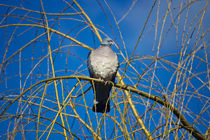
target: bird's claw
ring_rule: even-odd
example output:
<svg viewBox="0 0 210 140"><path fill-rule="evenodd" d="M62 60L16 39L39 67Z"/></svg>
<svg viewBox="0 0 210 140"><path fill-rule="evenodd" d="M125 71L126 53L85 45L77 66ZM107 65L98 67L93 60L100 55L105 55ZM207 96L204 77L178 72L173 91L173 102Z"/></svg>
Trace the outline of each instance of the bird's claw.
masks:
<svg viewBox="0 0 210 140"><path fill-rule="evenodd" d="M105 85L107 85L108 81L105 81Z"/></svg>
<svg viewBox="0 0 210 140"><path fill-rule="evenodd" d="M104 78L103 80L100 76L99 79L100 80L104 82Z"/></svg>
<svg viewBox="0 0 210 140"><path fill-rule="evenodd" d="M108 81L106 81L100 77L99 76L99 80L103 81L106 86L108 83Z"/></svg>

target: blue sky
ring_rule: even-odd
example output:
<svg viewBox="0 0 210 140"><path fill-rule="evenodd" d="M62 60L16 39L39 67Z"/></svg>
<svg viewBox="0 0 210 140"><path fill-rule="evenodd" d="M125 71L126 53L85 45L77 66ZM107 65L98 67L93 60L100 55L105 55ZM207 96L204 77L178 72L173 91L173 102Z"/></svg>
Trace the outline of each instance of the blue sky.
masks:
<svg viewBox="0 0 210 140"><path fill-rule="evenodd" d="M173 97L175 98L175 106L181 110L188 121L191 123L196 119L196 114L200 114L202 110L206 110L202 115L195 127L204 134L209 126L209 110L208 106L209 94L209 63L209 34L208 32L210 19L209 14L209 4L205 13L201 11L206 6L206 1L193 1L189 8L186 4L190 1L183 1L183 7L181 8L181 2L176 1L172 1L170 11L165 19L169 0L159 0L156 4L151 14L139 43L134 54L134 58L132 64L140 75L142 75L138 89L161 97L166 94L171 102ZM143 0L131 1L124 0L106 1L112 11L112 14L104 1L90 0L84 1L77 1L100 31L102 38L106 35L113 39L118 46L111 47L118 55L121 63L119 72L122 74L125 69L125 60L121 55L119 49L121 50L124 56L130 57L141 33L154 1ZM38 81L52 77L52 73L51 66L48 54L48 45L46 34L12 57L7 64L1 65L0 73L1 77L0 89L1 97L8 99L14 99L14 97L9 95L18 95L26 89ZM3 27L4 25L15 24L36 24L44 26L45 23L43 14L30 12L19 9L9 8L5 5L15 6L37 11L42 11L41 5L40 1L25 0L11 1L4 0L0 2L0 28L0 58L1 64L14 53L32 40L46 31L42 28L26 26L20 27ZM59 35L55 33L51 33L50 45L53 52L54 67L56 72L56 76L77 75L89 75L87 70L86 61L89 50L78 45L63 36ZM63 16L47 15L50 27L73 38L93 48L97 48L100 44L99 40L84 21L84 16L77 15L69 16ZM102 114L96 114L91 111L93 96L91 89L84 97L78 98L72 98L73 102L79 104L76 109L82 119L90 125L84 104L87 103L89 115L92 120L93 129L97 127ZM165 120L165 116L160 112L165 109L161 105L156 105L154 110L143 117L144 122L151 132ZM53 0L49 1L43 0L44 8L46 13L59 13L68 6L67 1ZM66 117L73 133L84 134L91 137L90 131L77 120L72 117ZM106 117L101 133L101 138L114 138L114 135L121 135L122 132L117 133L110 131L114 129L113 121L110 117ZM154 104L154 102L134 94L132 100L133 100L140 116L150 107L149 103ZM77 80L63 80L63 90L60 82L58 88L61 103L63 97L67 97ZM48 85L46 98L52 102L44 101L44 105L57 110L53 83ZM110 116L117 116L116 120L120 122L120 114L114 105L123 100L124 95L121 90L117 89L117 100L112 99ZM129 66L124 79L126 85L134 86L138 80L136 72ZM0 132L1 137L5 138L4 133L14 128L12 125L8 127L9 122L13 123L19 119L12 118L1 122L3 128ZM6 112L10 114L16 114L24 107L24 103L15 102ZM128 127L128 131L134 131L135 119L130 108L126 116L128 124L132 122L131 127ZM27 113L37 114L39 109L35 104L24 108L29 112ZM43 88L33 96L32 102L41 103L36 97L42 97ZM74 4L73 8L69 8L63 13L74 13L79 10ZM50 118L56 116L55 112L51 111L47 113L43 113L43 116ZM23 100L27 100L28 98L39 86L27 93ZM27 130L36 130L34 124L32 123L25 127ZM82 93L79 86L71 95L77 95ZM176 69L179 62L182 62L181 75ZM52 133L49 139L55 139L61 135ZM160 57L163 59L151 65L155 57ZM66 112L74 114L70 106L66 106ZM31 131L31 135L27 133L27 138L35 136L37 134ZM62 132L63 130L58 124L53 127ZM116 25L115 19L117 22L128 12L127 16ZM137 132L135 137L140 138L145 137ZM119 108L123 110L125 104L120 103ZM176 122L176 117L173 117L169 122ZM84 91L89 88L90 84L84 86ZM0 104L2 107L6 100L1 100ZM17 139L22 137L21 133L17 133ZM204 15L201 25L199 21L202 17L203 13ZM46 127L40 125L40 129L45 130ZM147 117L151 114L155 115L150 119ZM132 4L135 4L130 11L128 11ZM177 90L175 97L171 94ZM173 140L173 134L168 138ZM201 39L202 33L207 32ZM187 53L181 57L180 53ZM188 54L194 54L195 58ZM61 94L64 89L65 95ZM60 117L57 122L61 123ZM43 137L46 138L47 132ZM49 125L50 121L45 123Z"/></svg>

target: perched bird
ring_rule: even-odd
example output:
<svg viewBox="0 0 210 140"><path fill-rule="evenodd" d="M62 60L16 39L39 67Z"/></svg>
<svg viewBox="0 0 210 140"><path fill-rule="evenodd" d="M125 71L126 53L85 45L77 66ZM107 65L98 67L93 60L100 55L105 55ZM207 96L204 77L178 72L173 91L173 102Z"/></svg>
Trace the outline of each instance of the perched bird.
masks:
<svg viewBox="0 0 210 140"><path fill-rule="evenodd" d="M99 48L96 49L91 51L88 56L88 60L87 62L88 68L90 75L90 77L95 78L97 78L106 81L110 81L114 82L119 65L119 63L118 56L112 51L111 46L113 43L113 41L109 38L104 38ZM98 82L93 82L92 84L93 90L95 94L94 104L92 110L95 112L101 112L99 113L109 112L110 110L110 101L109 97L112 86L112 85L106 83Z"/></svg>

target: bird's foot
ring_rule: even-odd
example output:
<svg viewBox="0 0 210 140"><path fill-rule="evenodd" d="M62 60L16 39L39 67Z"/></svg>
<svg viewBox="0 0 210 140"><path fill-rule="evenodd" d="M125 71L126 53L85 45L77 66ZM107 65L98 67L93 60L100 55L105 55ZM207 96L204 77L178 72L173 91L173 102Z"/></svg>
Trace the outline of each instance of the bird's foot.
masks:
<svg viewBox="0 0 210 140"><path fill-rule="evenodd" d="M104 78L103 80L100 76L99 79L100 80L104 82Z"/></svg>
<svg viewBox="0 0 210 140"><path fill-rule="evenodd" d="M104 81L106 82L103 84L107 85L108 83L108 81Z"/></svg>
<svg viewBox="0 0 210 140"><path fill-rule="evenodd" d="M100 77L99 79L103 81L106 86L108 82L109 81L106 81Z"/></svg>

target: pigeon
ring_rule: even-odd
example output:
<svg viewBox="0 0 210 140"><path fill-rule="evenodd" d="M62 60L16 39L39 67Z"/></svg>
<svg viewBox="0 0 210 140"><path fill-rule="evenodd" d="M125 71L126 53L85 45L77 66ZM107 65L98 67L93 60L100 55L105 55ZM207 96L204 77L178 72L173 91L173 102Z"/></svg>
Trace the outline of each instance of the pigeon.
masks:
<svg viewBox="0 0 210 140"><path fill-rule="evenodd" d="M103 38L101 45L97 49L93 50L89 53L87 62L89 73L91 78L97 78L102 80L106 82L97 82L93 81L92 84L93 91L95 94L94 104L92 110L99 113L110 112L110 101L109 97L112 86L113 85L108 84L107 81L111 81L114 83L117 71L118 71L119 66L119 62L117 54L112 51L111 46L113 43L113 41L109 38L105 38L104 40Z"/></svg>

